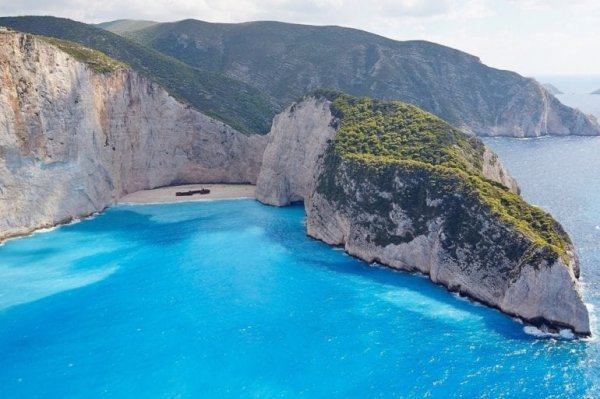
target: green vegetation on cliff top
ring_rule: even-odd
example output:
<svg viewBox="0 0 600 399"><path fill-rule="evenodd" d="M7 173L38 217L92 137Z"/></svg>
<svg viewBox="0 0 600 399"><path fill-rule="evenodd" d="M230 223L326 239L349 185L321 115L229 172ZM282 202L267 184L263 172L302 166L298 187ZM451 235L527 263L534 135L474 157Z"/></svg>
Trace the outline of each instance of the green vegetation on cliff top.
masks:
<svg viewBox="0 0 600 399"><path fill-rule="evenodd" d="M111 32L86 24L62 18L35 16L25 17L0 17L0 26L5 26L22 32L54 38L75 43L103 53L109 57L126 64L149 79L163 86L171 95L204 113L216 118L245 133L267 133L273 117L279 108L269 97L250 85L216 72L197 69L171 57L124 38ZM64 45L73 56L85 62L96 60L95 56L89 57L79 48L70 48Z"/></svg>
<svg viewBox="0 0 600 399"><path fill-rule="evenodd" d="M101 73L108 73L127 68L127 64L118 61L111 58L99 51L88 48L77 43L44 36L35 36L55 46L74 57L77 60L90 66L95 71Z"/></svg>
<svg viewBox="0 0 600 399"><path fill-rule="evenodd" d="M156 25L158 22L143 20L138 20L122 19L100 23L95 26L109 31L118 34L124 34L124 33L146 28Z"/></svg>
<svg viewBox="0 0 600 399"><path fill-rule="evenodd" d="M571 241L561 226L546 212L525 202L521 197L500 184L485 178L482 171L485 146L478 138L464 134L437 117L414 106L404 103L353 97L330 91L318 91L314 94L332 100L331 111L341 121L332 147L336 154L343 159L356 162L375 168L385 168L392 165L409 170L421 169L429 171L429 175L440 177L436 189L446 190L450 193L472 193L491 213L505 223L514 227L532 242L533 248L547 248L566 261L566 251ZM444 186L443 182L452 181L452 185Z"/></svg>

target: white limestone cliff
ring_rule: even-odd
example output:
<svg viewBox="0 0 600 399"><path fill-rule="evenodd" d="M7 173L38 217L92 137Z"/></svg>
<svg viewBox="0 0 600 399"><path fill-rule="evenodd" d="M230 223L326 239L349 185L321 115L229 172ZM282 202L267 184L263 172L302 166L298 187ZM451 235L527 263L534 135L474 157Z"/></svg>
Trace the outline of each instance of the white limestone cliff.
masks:
<svg viewBox="0 0 600 399"><path fill-rule="evenodd" d="M276 206L283 206L296 201L303 201L312 194L316 177L318 160L324 153L329 142L335 138L338 120L331 113L330 106L331 102L323 98L309 97L303 101L293 104L275 117L271 130L268 136L268 143L265 150L256 190L257 198L263 203ZM482 172L488 179L501 183L517 194L520 190L517 183L502 164L496 154L486 147L483 157L483 165Z"/></svg>
<svg viewBox="0 0 600 399"><path fill-rule="evenodd" d="M49 44L31 36L13 32L0 32L0 239L27 233L37 228L50 226L102 210L125 194L139 190L180 183L256 182L266 141L262 136L245 135L177 101L159 86L128 69L100 74Z"/></svg>
<svg viewBox="0 0 600 399"><path fill-rule="evenodd" d="M318 157L323 154L329 141L335 137L334 119L329 108L330 102L324 99L310 98L298 104L294 104L275 117L268 138L269 140L262 159L266 166L261 169L258 179L256 193L258 199L264 203L277 206L283 206L295 201L302 201L314 191L315 173Z"/></svg>
<svg viewBox="0 0 600 399"><path fill-rule="evenodd" d="M335 129L339 123L329 110L330 101L310 98L287 109L275 119L264 156L257 187L258 199L267 204L281 206L293 201L304 200L307 217L307 235L332 245L341 246L350 254L368 262L377 262L395 268L428 274L432 281L528 321L557 328L567 327L582 335L590 334L588 312L582 300L577 280L579 272L577 258L571 245L566 259L541 260L529 253L531 242L512 227L498 220L476 202L470 203L457 193L455 199L431 194L426 199L428 218L419 229L415 228L422 220L394 200L406 190L418 190L429 182L427 176L410 176L392 169L393 180L388 173L383 177L372 171L343 161L337 166L328 163L326 153L329 142L335 138ZM507 186L512 192L519 193L519 188L493 152L486 148L483 157L483 176ZM461 235L466 229L479 237L477 243L459 242L452 234L447 208L459 209L464 226L459 229ZM330 173L336 194L327 194L318 189L319 180ZM385 211L366 204L386 203ZM382 238L373 238L383 231ZM415 234L420 229L426 233Z"/></svg>

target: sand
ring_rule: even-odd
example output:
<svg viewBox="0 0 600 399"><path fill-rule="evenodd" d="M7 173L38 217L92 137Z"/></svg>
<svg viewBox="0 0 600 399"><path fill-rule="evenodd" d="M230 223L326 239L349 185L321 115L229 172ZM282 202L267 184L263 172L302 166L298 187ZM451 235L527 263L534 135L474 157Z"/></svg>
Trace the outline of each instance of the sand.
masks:
<svg viewBox="0 0 600 399"><path fill-rule="evenodd" d="M220 199L247 198L255 198L255 186L248 184L194 184L188 185L172 186L140 191L126 195L119 200L119 204L135 204L158 203L184 202ZM201 195L197 194L190 196L176 196L175 193L181 191L198 190L202 188L210 189L210 193Z"/></svg>

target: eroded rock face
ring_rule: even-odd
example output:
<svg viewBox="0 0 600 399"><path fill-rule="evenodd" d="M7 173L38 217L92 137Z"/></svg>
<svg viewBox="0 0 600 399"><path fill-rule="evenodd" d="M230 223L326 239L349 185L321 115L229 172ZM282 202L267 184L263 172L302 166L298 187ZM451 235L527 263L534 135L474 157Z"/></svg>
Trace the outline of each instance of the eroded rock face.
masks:
<svg viewBox="0 0 600 399"><path fill-rule="evenodd" d="M324 100L309 99L284 113L276 119L265 155L257 189L261 201L273 205L285 205L291 201L303 199L305 203L308 235L332 245L344 246L347 252L368 262L378 262L391 267L428 274L433 281L508 313L532 322L558 328L567 327L582 335L590 334L588 312L582 300L577 281L579 270L574 248L570 242L563 258L538 247L526 236L496 215L450 173L440 174L434 169L402 163L376 167L354 160L344 159L332 151L333 128L340 122L326 109L332 104ZM493 152L486 148L481 175L504 185L517 194L518 187ZM297 144L301 138L312 144L309 149ZM284 157L285 168L278 163L279 157ZM438 190L439 187L454 187L449 190Z"/></svg>
<svg viewBox="0 0 600 399"><path fill-rule="evenodd" d="M101 210L125 194L139 190L180 183L217 182L256 182L266 141L265 137L243 135L224 124L193 110L169 96L163 89L130 70L121 70L108 74L98 74L47 43L26 35L3 31L0 35L0 215L0 239L26 233L36 228L52 225Z"/></svg>
<svg viewBox="0 0 600 399"><path fill-rule="evenodd" d="M265 166L261 169L258 179L256 193L257 197L261 202L272 205L283 206L295 201L303 201L314 189L314 176L318 158L323 154L329 141L335 137L334 119L330 111L330 102L324 99L309 98L305 101L288 107L284 112L275 117L271 131L268 136L269 140L263 156L263 162Z"/></svg>
<svg viewBox="0 0 600 399"><path fill-rule="evenodd" d="M277 206L284 206L296 201L304 201L314 190L314 186L317 176L317 164L319 159L324 154L329 142L335 138L336 129L339 122L332 114L330 108L331 102L323 98L310 97L299 103L295 103L275 117L264 154L256 189L257 199L266 204ZM482 173L489 179L501 183L515 193L519 193L520 189L517 183L503 165L496 154L487 148L484 153Z"/></svg>
<svg viewBox="0 0 600 399"><path fill-rule="evenodd" d="M420 169L409 170L394 166L379 171L349 161L341 161L332 169L324 170L333 165L323 166L318 178L323 186L319 187L306 199L307 229L309 235L333 245L343 246L348 253L369 262L378 262L395 268L428 274L433 281L508 313L532 322L558 328L567 326L583 336L590 333L588 312L582 300L577 281L578 263L574 248L570 245L566 259L557 258L542 251L535 254L530 252L534 244L511 226L499 220L468 193L457 188L453 195L442 194L434 189L438 183L452 184L452 179L443 179L431 185L437 178Z"/></svg>

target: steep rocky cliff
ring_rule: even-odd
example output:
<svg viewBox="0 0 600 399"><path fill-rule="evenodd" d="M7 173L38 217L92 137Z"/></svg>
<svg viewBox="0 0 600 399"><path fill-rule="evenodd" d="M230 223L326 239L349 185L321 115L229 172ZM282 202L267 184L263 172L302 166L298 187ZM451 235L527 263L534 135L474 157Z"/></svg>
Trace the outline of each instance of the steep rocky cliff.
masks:
<svg viewBox="0 0 600 399"><path fill-rule="evenodd" d="M266 141L263 136L247 136L176 101L160 87L128 69L117 65L111 72L100 73L54 46L33 36L10 32L0 32L0 239L99 211L128 192L177 183L208 182L256 182Z"/></svg>
<svg viewBox="0 0 600 399"><path fill-rule="evenodd" d="M274 119L271 131L268 137L269 141L263 157L266 166L261 169L258 179L256 191L257 198L264 203L272 205L281 206L297 201L302 201L314 191L315 173L318 158L325 152L328 142L335 137L336 131L330 110L330 102L322 98L311 97L301 103L292 105Z"/></svg>
<svg viewBox="0 0 600 399"><path fill-rule="evenodd" d="M329 99L310 98L288 109L277 118L264 158L257 189L261 201L278 206L303 198L305 202L308 235L334 245L342 245L347 252L368 262L378 262L395 268L426 273L435 282L531 322L558 328L568 327L583 335L590 334L588 313L580 295L578 285L578 261L571 241L560 225L545 212L524 202L518 194L518 188L495 155L477 139L464 135L437 118L406 104L328 95ZM287 153L283 170L275 154ZM301 148L295 144L299 139L310 143L310 148Z"/></svg>

